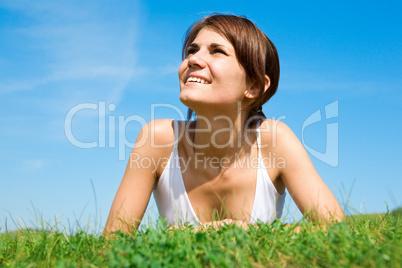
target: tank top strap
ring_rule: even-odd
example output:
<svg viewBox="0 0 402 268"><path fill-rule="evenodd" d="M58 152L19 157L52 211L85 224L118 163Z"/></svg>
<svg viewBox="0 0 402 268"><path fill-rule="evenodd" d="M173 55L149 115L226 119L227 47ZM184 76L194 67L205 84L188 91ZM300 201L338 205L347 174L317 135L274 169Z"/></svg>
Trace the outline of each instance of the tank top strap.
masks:
<svg viewBox="0 0 402 268"><path fill-rule="evenodd" d="M261 140L260 129L260 125L261 121L258 121L256 125L256 131L257 141L258 153L258 157L260 158L262 157L261 152Z"/></svg>
<svg viewBox="0 0 402 268"><path fill-rule="evenodd" d="M179 141L178 136L179 138L179 129L178 122L177 120L173 120L174 126L174 145L173 150L177 150L178 143Z"/></svg>

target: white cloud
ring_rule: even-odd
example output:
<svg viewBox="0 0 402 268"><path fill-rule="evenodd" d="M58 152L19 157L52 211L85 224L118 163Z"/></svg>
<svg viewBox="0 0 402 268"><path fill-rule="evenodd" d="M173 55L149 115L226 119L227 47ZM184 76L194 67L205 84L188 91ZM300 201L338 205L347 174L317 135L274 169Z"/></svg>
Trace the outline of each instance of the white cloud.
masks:
<svg viewBox="0 0 402 268"><path fill-rule="evenodd" d="M42 159L31 159L29 160L25 160L24 162L23 169L26 170L38 170L42 169L46 167L46 164L44 160Z"/></svg>
<svg viewBox="0 0 402 268"><path fill-rule="evenodd" d="M0 32L8 34L0 43L0 68L8 73L0 73L0 101L2 108L1 121L10 121L8 127L1 133L1 137L15 137L26 139L28 134L25 129L29 128L29 138L37 141L65 141L64 132L64 118L70 108L80 103L104 101L118 105L127 86L136 74L137 62L136 40L139 30L138 23L140 11L136 2L130 1L107 2L87 1L42 1L1 1L0 6L7 10L8 20L0 26ZM94 128L92 121L96 122L96 113L91 114L91 119L84 118L81 112L75 122L91 133ZM39 159L24 162L26 169L35 170L46 167L46 161Z"/></svg>
<svg viewBox="0 0 402 268"><path fill-rule="evenodd" d="M19 45L37 53L34 61L21 62L21 71L14 76L8 77L0 83L0 92L5 93L22 90L42 90L47 84L52 83L52 90L58 90L63 95L63 85L67 82L76 83L67 89L72 94L64 94L72 97L86 95L93 95L92 82L96 87L96 97L103 99L114 98L113 102L118 102L125 87L135 72L136 53L134 49L137 28L136 23L138 9L133 8L132 16L109 16L109 12L105 12L105 4L111 13L119 13L123 7L115 5L94 2L85 4L77 2L61 2L56 4L52 1L42 1L38 4L34 1L25 1L17 3L13 1L6 1L1 4L7 8L21 12L34 21L27 26L11 29L13 33L30 41ZM10 55L3 60L3 65L15 59L14 55ZM80 90L79 94L73 94L72 89ZM18 61L12 64L19 65ZM35 73L35 69L41 70Z"/></svg>
<svg viewBox="0 0 402 268"><path fill-rule="evenodd" d="M60 82L68 80L91 79L101 78L124 79L129 79L134 75L134 70L129 68L122 67L109 65L110 66L94 66L82 69L78 68L65 71L57 71L45 77L35 78L36 79L18 81L18 80L7 82L9 83L0 83L0 92L5 93L12 91L28 90L32 90L46 84L53 82Z"/></svg>

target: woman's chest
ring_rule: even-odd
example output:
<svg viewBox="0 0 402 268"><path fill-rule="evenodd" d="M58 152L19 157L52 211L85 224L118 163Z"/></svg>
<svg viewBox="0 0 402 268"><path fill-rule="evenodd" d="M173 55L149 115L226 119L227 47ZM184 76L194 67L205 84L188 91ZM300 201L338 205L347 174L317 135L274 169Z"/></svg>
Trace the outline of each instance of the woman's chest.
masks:
<svg viewBox="0 0 402 268"><path fill-rule="evenodd" d="M244 168L238 169L231 167L226 170L216 173L197 170L190 168L182 172L184 185L191 205L194 211L201 222L216 220L220 220L228 218L248 221L252 212L256 191L256 186L258 177L257 169L249 168Z"/></svg>

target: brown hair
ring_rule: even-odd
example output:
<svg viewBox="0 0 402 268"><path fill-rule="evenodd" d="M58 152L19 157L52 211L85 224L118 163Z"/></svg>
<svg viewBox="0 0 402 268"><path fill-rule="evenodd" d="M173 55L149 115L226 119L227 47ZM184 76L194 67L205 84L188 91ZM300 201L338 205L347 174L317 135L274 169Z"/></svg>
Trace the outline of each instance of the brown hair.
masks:
<svg viewBox="0 0 402 268"><path fill-rule="evenodd" d="M259 116L265 118L265 116L262 112L262 105L265 103L276 93L279 81L280 72L279 59L277 51L274 45L268 37L252 22L245 17L241 16L218 14L215 13L201 19L191 26L186 33L182 51L182 58L186 58L186 52L188 47L194 40L200 31L206 27L213 29L224 37L233 45L238 61L245 70L248 81L256 83L259 89L259 95L250 105L248 118ZM270 78L270 87L264 92L265 86L265 74ZM193 111L189 109L188 117L191 117Z"/></svg>

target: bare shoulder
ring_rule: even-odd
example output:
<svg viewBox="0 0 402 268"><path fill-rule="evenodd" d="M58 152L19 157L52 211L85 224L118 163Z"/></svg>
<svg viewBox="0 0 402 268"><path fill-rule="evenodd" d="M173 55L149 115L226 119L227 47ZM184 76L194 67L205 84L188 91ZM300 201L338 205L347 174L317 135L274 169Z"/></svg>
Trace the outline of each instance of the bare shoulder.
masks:
<svg viewBox="0 0 402 268"><path fill-rule="evenodd" d="M174 139L174 135L173 120L169 119L156 119L149 122L143 126L138 136L135 146L138 148L144 146L151 147L151 149L168 147L173 143Z"/></svg>
<svg viewBox="0 0 402 268"><path fill-rule="evenodd" d="M283 144L298 142L298 139L291 129L283 122L278 120L266 119L260 123L261 143L267 145L272 148L278 148L278 145Z"/></svg>
<svg viewBox="0 0 402 268"><path fill-rule="evenodd" d="M280 121L273 120L267 119L261 124L262 128L261 132L262 134L262 143L268 144L270 150L276 153L277 157L282 157L280 158L286 159L286 169L290 170L298 168L300 166L311 166L311 162L308 155L303 146L297 137L291 129L284 123Z"/></svg>
<svg viewBox="0 0 402 268"><path fill-rule="evenodd" d="M130 155L130 159L129 163L140 163L133 167L139 167L148 166L149 171L152 171L152 176L156 179L162 173L164 165L172 151L174 140L174 135L173 120L167 119L157 119L149 122L143 126L134 145L133 149Z"/></svg>
<svg viewBox="0 0 402 268"><path fill-rule="evenodd" d="M276 153L277 156L286 159L287 163L289 164L295 161L295 162L304 160L309 161L308 156L303 146L297 137L291 129L284 123L280 121L267 119L262 122L260 130L261 134L262 149L264 146L266 147L265 152L267 151Z"/></svg>

